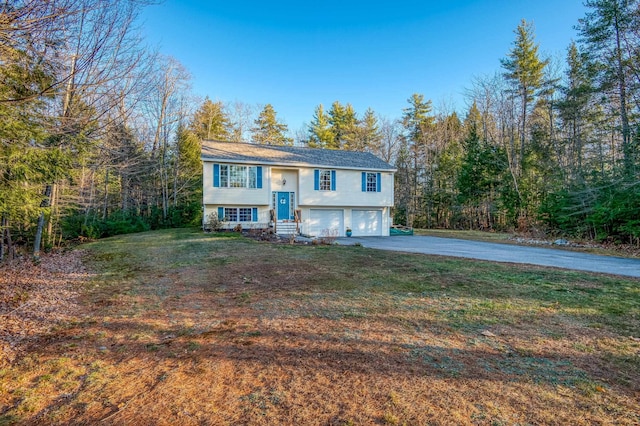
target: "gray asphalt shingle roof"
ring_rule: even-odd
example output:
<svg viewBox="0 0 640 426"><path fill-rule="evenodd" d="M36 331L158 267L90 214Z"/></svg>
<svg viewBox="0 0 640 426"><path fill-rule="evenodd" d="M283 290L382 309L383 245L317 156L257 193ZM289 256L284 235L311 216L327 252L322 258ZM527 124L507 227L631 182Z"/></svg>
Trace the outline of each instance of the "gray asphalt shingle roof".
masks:
<svg viewBox="0 0 640 426"><path fill-rule="evenodd" d="M370 153L362 152L333 150L286 146L259 145L246 143L224 142L205 140L202 144L201 157L203 161L213 161L247 163L295 166L308 166L332 168L379 170L384 171L395 171L396 169L381 159Z"/></svg>

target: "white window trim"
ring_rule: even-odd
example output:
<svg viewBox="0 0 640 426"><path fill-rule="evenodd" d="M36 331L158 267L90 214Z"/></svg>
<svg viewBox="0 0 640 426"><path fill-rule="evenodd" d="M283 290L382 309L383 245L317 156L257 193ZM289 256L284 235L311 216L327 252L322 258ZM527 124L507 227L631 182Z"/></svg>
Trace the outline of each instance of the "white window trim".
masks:
<svg viewBox="0 0 640 426"><path fill-rule="evenodd" d="M377 181L377 173L373 172L366 172L366 192L378 192Z"/></svg>
<svg viewBox="0 0 640 426"><path fill-rule="evenodd" d="M222 219L223 222L236 223L244 223L253 222L253 209L258 207L222 207L223 209L224 215ZM243 216L242 215L241 210L245 210L244 215L245 220L242 220ZM229 217L232 215L236 218L233 220ZM247 217L247 210L248 212L248 220Z"/></svg>
<svg viewBox="0 0 640 426"><path fill-rule="evenodd" d="M331 191L332 184L331 175L331 170L328 170L320 169L319 176L319 190L322 191Z"/></svg>
<svg viewBox="0 0 640 426"><path fill-rule="evenodd" d="M234 189L238 188L251 189L258 189L258 166L252 166L232 164L219 164L219 178L220 188L230 188ZM242 169L242 181L240 186L231 186L232 168L234 168L237 176L237 169Z"/></svg>

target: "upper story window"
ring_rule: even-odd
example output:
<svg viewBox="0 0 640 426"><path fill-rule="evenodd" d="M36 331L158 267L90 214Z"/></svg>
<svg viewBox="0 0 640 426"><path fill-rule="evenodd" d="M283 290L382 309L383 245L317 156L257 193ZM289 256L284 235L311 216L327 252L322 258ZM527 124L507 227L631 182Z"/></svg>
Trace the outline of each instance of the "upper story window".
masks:
<svg viewBox="0 0 640 426"><path fill-rule="evenodd" d="M336 170L325 170L315 169L314 172L314 189L322 191L336 191Z"/></svg>
<svg viewBox="0 0 640 426"><path fill-rule="evenodd" d="M362 172L362 192L381 192L381 173L371 172Z"/></svg>
<svg viewBox="0 0 640 426"><path fill-rule="evenodd" d="M376 173L367 173L366 180L366 192L377 192L377 182Z"/></svg>
<svg viewBox="0 0 640 426"><path fill-rule="evenodd" d="M214 187L245 188L249 188L253 189L258 188L262 188L262 166L256 166L232 165L224 164L214 164Z"/></svg>
<svg viewBox="0 0 640 426"><path fill-rule="evenodd" d="M319 190L330 191L331 189L331 171L327 170L324 170L320 171L320 186Z"/></svg>

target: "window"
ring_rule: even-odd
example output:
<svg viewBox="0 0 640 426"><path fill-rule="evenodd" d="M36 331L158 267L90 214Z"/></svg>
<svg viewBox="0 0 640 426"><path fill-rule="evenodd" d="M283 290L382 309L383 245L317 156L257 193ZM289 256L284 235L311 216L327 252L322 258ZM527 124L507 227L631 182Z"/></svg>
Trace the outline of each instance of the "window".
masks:
<svg viewBox="0 0 640 426"><path fill-rule="evenodd" d="M369 172L362 172L362 192L381 192L381 173Z"/></svg>
<svg viewBox="0 0 640 426"><path fill-rule="evenodd" d="M257 167L248 167L248 182L249 188L258 188L257 183Z"/></svg>
<svg viewBox="0 0 640 426"><path fill-rule="evenodd" d="M366 191L369 192L377 192L377 183L376 174L374 173L367 173Z"/></svg>
<svg viewBox="0 0 640 426"><path fill-rule="evenodd" d="M256 207L251 207L247 208L243 207L239 208L233 207L218 207L218 217L223 218L223 221L228 222L258 222L258 212Z"/></svg>
<svg viewBox="0 0 640 426"><path fill-rule="evenodd" d="M238 209L234 208L225 208L224 211L224 221L233 222L237 222L238 220Z"/></svg>
<svg viewBox="0 0 640 426"><path fill-rule="evenodd" d="M290 192L289 209L290 207L290 219L293 219L295 214L295 194L294 192Z"/></svg>
<svg viewBox="0 0 640 426"><path fill-rule="evenodd" d="M336 191L336 170L323 170L315 169L314 172L314 189L322 191Z"/></svg>
<svg viewBox="0 0 640 426"><path fill-rule="evenodd" d="M248 222L252 221L252 209L250 208L238 208L238 221L243 222Z"/></svg>
<svg viewBox="0 0 640 426"><path fill-rule="evenodd" d="M219 184L218 186L224 187L228 187L229 186L228 181L229 183L229 171L228 166L224 165L225 166L219 166L218 164L219 172Z"/></svg>
<svg viewBox="0 0 640 426"><path fill-rule="evenodd" d="M214 164L214 187L244 188L257 189L262 188L262 166L256 166L228 165L226 164Z"/></svg>
<svg viewBox="0 0 640 426"><path fill-rule="evenodd" d="M223 167L228 167L229 171L229 187L239 188L248 187L247 176L247 166L238 166L230 165L228 166L220 166Z"/></svg>
<svg viewBox="0 0 640 426"><path fill-rule="evenodd" d="M324 170L320 172L320 188L318 189L325 191L330 191L331 189L331 172L327 170Z"/></svg>

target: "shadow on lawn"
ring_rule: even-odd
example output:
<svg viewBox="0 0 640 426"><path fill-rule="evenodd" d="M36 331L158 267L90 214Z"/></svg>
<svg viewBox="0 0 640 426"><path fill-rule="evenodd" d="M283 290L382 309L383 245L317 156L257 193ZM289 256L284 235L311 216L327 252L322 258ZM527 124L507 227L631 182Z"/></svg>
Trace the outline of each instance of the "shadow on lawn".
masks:
<svg viewBox="0 0 640 426"><path fill-rule="evenodd" d="M113 365L138 357L178 361L227 360L260 366L267 372L272 365L288 366L293 370L322 371L329 370L342 374L363 374L371 377L392 375L399 376L427 376L440 379L463 380L481 380L535 383L545 385L575 387L587 383L600 382L616 387L618 391L634 397L640 389L638 373L629 372L631 381L627 387L620 387L612 380L618 372L613 366L629 363L629 358L607 354L585 354L569 359L560 354L517 350L502 344L496 345L495 339L476 336L476 348L460 348L428 343L402 343L362 339L357 337L339 337L305 332L272 330L228 320L208 329L168 329L130 320L115 320L96 327L90 336L109 336L115 334L128 336L145 335L145 339L116 339L112 337L85 337L82 346L77 343L85 328L67 330L62 334L47 336L30 349L29 353L46 358L57 354L72 357L76 353L90 356Z"/></svg>
<svg viewBox="0 0 640 426"><path fill-rule="evenodd" d="M32 358L41 360L64 357L86 365L87 373L80 378L76 389L51 402L28 419L28 424L36 424L54 410L65 410L78 422L101 419L108 422L117 415L136 397L123 392L110 394L101 410L85 413L78 397L106 399L90 380L95 363L106 366L105 385L114 380L135 382L139 386L136 395L148 394L164 385L167 376L181 370L186 375L206 377L233 387L236 380L243 381L243 374L258 373L263 381L281 383L295 376L309 381L309 388L314 389L314 378L319 376L345 382L386 383L391 379L395 383L444 381L450 385L449 393L472 382L498 381L506 384L535 384L547 389L568 388L562 396L571 402L572 396L611 388L611 393L633 401L640 389L638 373L629 372L629 382L624 386L613 380L620 371L613 367L629 361L621 357L608 356L606 362L601 354L586 354L570 358L554 352L522 352L503 345L496 345L496 339L474 336L477 342L475 347L447 346L443 335L436 333L420 342L405 343L393 342L393 335L382 341L338 332L326 333L328 323L341 330L349 326L346 322L322 319L306 319L310 323L317 322L319 332L290 329L284 330L266 326L255 316L238 315L222 321L210 321L208 326L186 328L181 326L167 327L161 322L153 323L143 320L115 318L76 324L53 334L38 337L28 350ZM445 329L446 325L437 322L420 324L424 331ZM214 369L223 362L234 366L233 374L222 374ZM13 407L0 408L0 417ZM111 370L120 368L120 372L116 374Z"/></svg>

